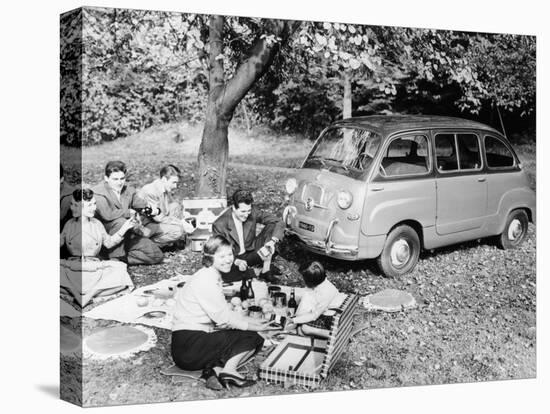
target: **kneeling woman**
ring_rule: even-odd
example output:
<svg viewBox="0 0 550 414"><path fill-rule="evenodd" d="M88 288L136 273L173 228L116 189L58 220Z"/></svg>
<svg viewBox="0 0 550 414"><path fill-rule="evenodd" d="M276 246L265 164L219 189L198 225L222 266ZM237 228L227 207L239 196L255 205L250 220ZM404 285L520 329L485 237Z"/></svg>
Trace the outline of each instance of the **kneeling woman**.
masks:
<svg viewBox="0 0 550 414"><path fill-rule="evenodd" d="M62 293L70 293L77 301L81 307L85 307L95 296L107 296L126 290L130 291L133 287L133 283L127 271L126 264L118 261L102 261L97 257L103 245L108 248L122 242L125 232L137 224L133 219L127 220L119 231L112 236L108 235L102 223L94 217L96 209L96 203L93 191L87 188L75 190L72 195L71 208L73 216L65 225L60 236L60 246L66 245L71 256L66 260L61 260L61 267L60 283Z"/></svg>
<svg viewBox="0 0 550 414"><path fill-rule="evenodd" d="M176 295L176 305L174 315L171 350L173 359L177 366L185 370L203 370L203 376L206 380L206 386L219 391L222 385L227 388L231 385L242 387L251 385L256 382L246 379L237 371L237 367L252 358L262 347L264 340L257 332L267 329L270 325L241 315L231 310L223 295L221 273L228 273L234 259L230 243L221 236L210 237L204 246L202 263L204 267L197 271Z"/></svg>

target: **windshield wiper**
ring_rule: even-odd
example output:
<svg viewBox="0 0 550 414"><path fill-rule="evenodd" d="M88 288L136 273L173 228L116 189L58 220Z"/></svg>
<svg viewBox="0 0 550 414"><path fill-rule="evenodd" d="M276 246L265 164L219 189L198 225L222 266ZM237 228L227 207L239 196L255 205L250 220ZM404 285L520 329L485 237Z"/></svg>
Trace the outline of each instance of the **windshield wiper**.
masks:
<svg viewBox="0 0 550 414"><path fill-rule="evenodd" d="M349 167L344 164L342 160L340 160L332 158L325 158L325 161L329 161L334 162L338 164L337 166L342 168L347 172L349 171Z"/></svg>
<svg viewBox="0 0 550 414"><path fill-rule="evenodd" d="M309 160L315 160L320 162L324 168L327 168L327 166L324 159L320 156L316 155L309 157Z"/></svg>

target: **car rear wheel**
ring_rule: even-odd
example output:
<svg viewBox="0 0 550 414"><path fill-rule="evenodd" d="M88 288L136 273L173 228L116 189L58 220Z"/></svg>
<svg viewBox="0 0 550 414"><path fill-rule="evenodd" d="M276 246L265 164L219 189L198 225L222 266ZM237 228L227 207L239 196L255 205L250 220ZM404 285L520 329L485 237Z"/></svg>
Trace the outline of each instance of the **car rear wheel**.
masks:
<svg viewBox="0 0 550 414"><path fill-rule="evenodd" d="M509 214L503 231L497 239L500 248L505 249L513 249L521 245L527 236L528 222L528 216L524 210L514 210Z"/></svg>
<svg viewBox="0 0 550 414"><path fill-rule="evenodd" d="M388 235L381 254L377 260L378 265L381 271L385 276L392 277L398 277L412 271L418 261L420 250L420 242L418 234L414 229L407 225L402 225L393 229Z"/></svg>

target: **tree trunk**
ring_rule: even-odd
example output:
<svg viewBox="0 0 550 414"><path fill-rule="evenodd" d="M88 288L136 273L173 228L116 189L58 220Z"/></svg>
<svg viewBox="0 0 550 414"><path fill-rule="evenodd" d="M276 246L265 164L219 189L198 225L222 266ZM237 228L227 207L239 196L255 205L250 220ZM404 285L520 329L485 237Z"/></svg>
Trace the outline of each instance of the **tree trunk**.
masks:
<svg viewBox="0 0 550 414"><path fill-rule="evenodd" d="M343 119L352 117L352 89L351 78L350 73L346 71L344 74L344 78L343 80L344 84L343 107Z"/></svg>
<svg viewBox="0 0 550 414"><path fill-rule="evenodd" d="M245 122L247 131L247 136L250 136L251 132L251 121L250 116L247 109L247 105L245 100L243 100L241 104L241 107L242 109Z"/></svg>
<svg viewBox="0 0 550 414"><path fill-rule="evenodd" d="M224 75L223 59L218 58L223 54L223 33L224 20L223 16L211 16L209 23L209 94L206 112L206 119L198 156L198 178L196 186L196 195L202 197L226 197L226 175L228 155L228 128L236 107L253 85L263 74L271 63L280 46L279 42L271 43L267 41L265 36L259 36L252 47L249 57L237 68L234 75L229 81L225 82ZM286 40L292 30L298 27L298 22L274 20L268 20L266 24L267 32L280 38L281 42Z"/></svg>
<svg viewBox="0 0 550 414"><path fill-rule="evenodd" d="M201 142L198 157L198 176L196 195L202 197L226 197L226 190L225 186L228 155L228 131L229 121L215 111L215 105L208 102L207 113Z"/></svg>
<svg viewBox="0 0 550 414"><path fill-rule="evenodd" d="M209 93L206 112L205 123L198 155L198 175L196 196L205 197L225 196L225 178L228 154L228 126L230 120L223 116L222 108L223 100L223 92L225 88L223 61L215 58L223 53L222 43L224 20L223 16L211 16L209 23L209 44L210 48L209 61Z"/></svg>

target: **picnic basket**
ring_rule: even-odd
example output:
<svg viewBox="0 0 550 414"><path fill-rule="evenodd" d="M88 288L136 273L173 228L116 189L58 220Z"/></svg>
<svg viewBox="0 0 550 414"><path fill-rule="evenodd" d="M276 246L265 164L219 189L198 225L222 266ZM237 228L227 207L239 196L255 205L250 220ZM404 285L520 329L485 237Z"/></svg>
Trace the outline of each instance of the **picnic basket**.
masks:
<svg viewBox="0 0 550 414"><path fill-rule="evenodd" d="M344 350L349 340L353 325L353 317L360 296L353 294L348 294L339 308L335 309L336 313L333 317L328 339L324 339L294 335L289 335L272 351L261 365L259 371L259 377L268 382L289 385L300 385L312 388L317 387L323 379L327 377L329 372L333 367Z"/></svg>

